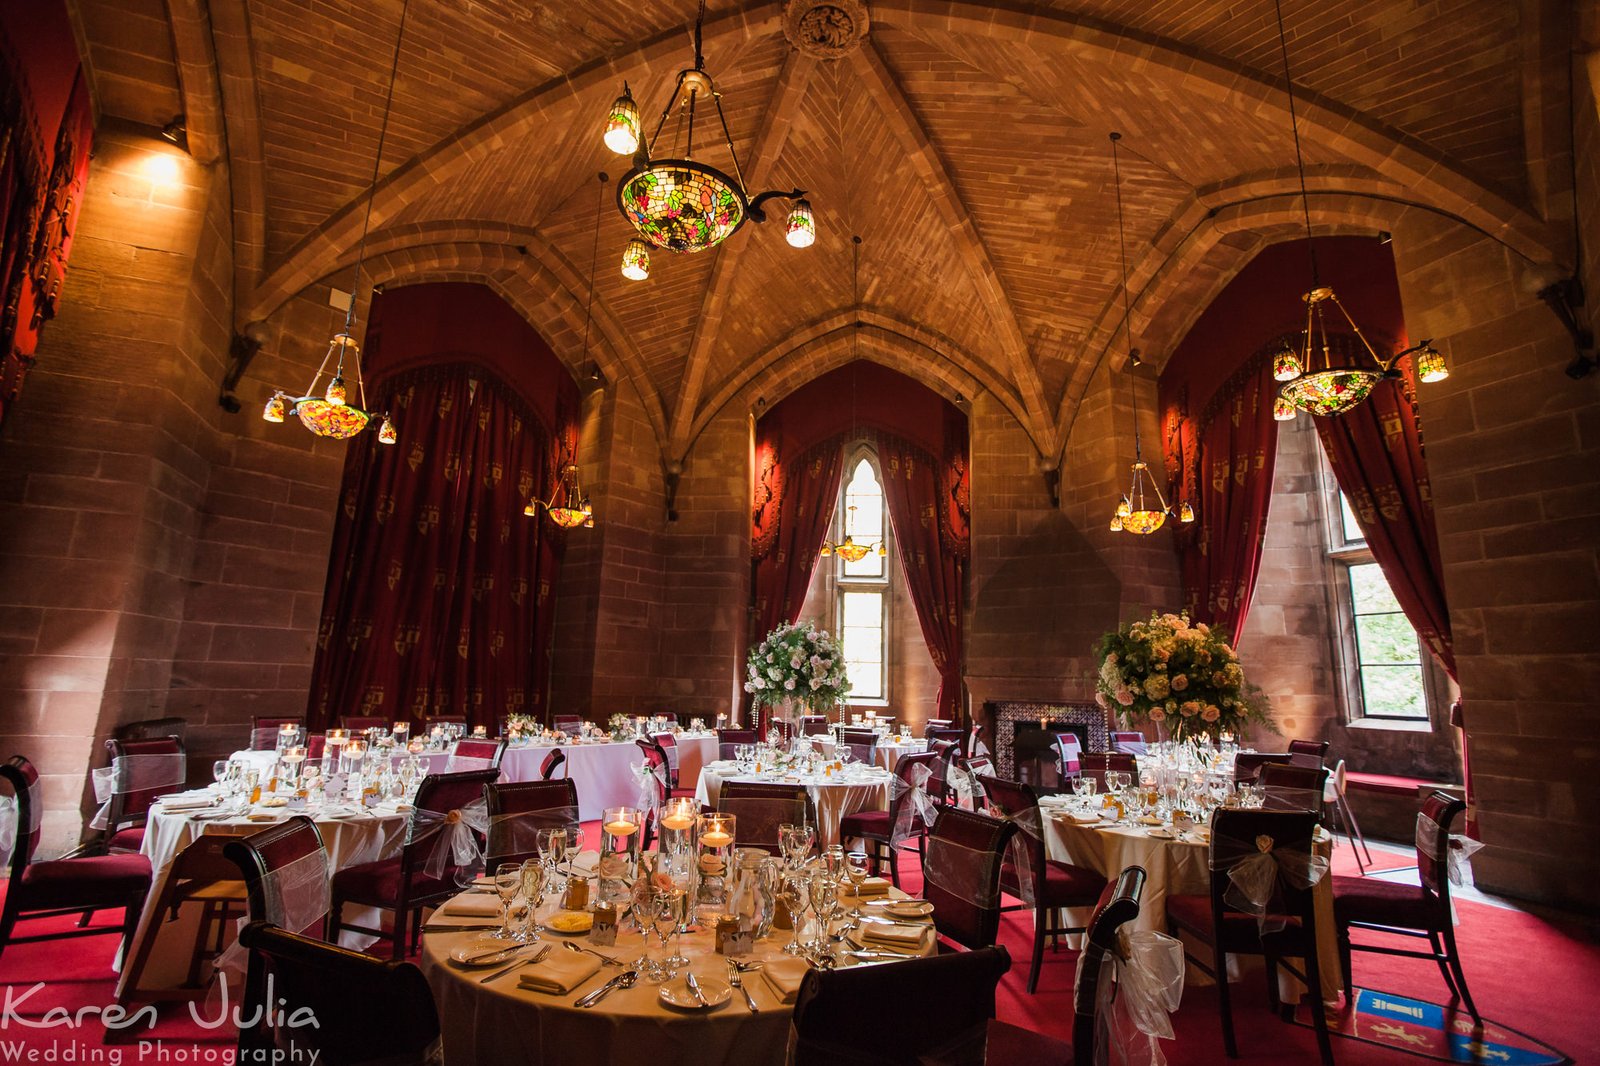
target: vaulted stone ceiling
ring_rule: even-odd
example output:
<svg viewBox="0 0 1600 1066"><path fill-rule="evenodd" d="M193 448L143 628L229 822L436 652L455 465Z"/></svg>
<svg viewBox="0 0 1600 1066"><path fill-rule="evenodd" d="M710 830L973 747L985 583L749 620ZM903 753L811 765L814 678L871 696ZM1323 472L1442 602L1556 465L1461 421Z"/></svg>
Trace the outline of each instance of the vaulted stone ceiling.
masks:
<svg viewBox="0 0 1600 1066"><path fill-rule="evenodd" d="M820 237L803 252L786 245L779 225L747 226L716 251L686 257L658 253L648 282L624 281L617 260L631 231L604 190L592 359L637 387L666 459L684 455L703 423L754 378L790 388L846 355L853 333L850 234L861 233L865 351L950 392L994 391L1048 456L1059 452L1088 378L1103 358L1120 358L1117 231L1107 131L1121 130L1135 343L1159 363L1250 245L1239 233L1281 231L1299 218L1272 0L1084 0L1034 5L922 0L870 2L870 35L843 59L819 60L790 46L780 3L711 0L704 45L751 188L809 189ZM601 169L618 179L628 164L602 146L599 122L625 78L652 124L677 70L691 63L692 0L631 4L602 0L412 0L370 242L380 279L480 276L507 294L575 365ZM141 122L157 122L182 99L197 157L227 155L233 182L239 324L267 317L305 287L348 284L378 132L400 0L73 0L100 108ZM1375 232L1395 204L1416 204L1460 218L1532 259L1552 259L1550 229L1531 206L1524 124L1528 38L1516 4L1492 0L1283 0L1317 223L1330 230Z"/></svg>

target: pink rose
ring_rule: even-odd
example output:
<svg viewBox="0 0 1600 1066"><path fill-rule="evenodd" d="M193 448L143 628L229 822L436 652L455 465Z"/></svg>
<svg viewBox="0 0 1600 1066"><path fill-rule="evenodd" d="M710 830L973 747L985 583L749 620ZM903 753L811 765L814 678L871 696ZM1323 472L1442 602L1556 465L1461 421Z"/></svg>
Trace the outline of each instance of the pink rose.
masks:
<svg viewBox="0 0 1600 1066"><path fill-rule="evenodd" d="M1187 688L1188 684L1188 679L1186 675L1182 674L1177 674L1171 680L1171 688L1176 691L1181 691Z"/></svg>
<svg viewBox="0 0 1600 1066"><path fill-rule="evenodd" d="M1165 711L1158 707L1150 709L1149 718L1154 722L1160 722L1166 720L1166 715Z"/></svg>
<svg viewBox="0 0 1600 1066"><path fill-rule="evenodd" d="M1207 722L1215 722L1219 720L1221 712L1219 708L1213 705L1207 705L1201 713L1203 720Z"/></svg>

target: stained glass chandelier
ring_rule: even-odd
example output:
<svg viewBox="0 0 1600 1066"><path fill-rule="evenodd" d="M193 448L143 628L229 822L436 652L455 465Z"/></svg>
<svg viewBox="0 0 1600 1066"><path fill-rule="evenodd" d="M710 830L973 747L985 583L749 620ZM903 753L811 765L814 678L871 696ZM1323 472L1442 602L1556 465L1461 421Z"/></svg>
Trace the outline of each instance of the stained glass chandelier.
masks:
<svg viewBox="0 0 1600 1066"><path fill-rule="evenodd" d="M534 498L524 507L524 514L531 517L536 515L539 508L543 508L555 524L563 528L594 528L593 509L589 498L582 490L576 464L568 464L562 471L558 482L548 501Z"/></svg>
<svg viewBox="0 0 1600 1066"><path fill-rule="evenodd" d="M386 140L409 2L405 0L402 6L364 220L343 329L334 336L306 394L296 397L276 390L266 403L262 416L267 422L282 423L287 414L294 414L309 432L331 439L349 439L370 426L375 414L367 410L360 364L360 349L354 338L356 321L355 313L374 198ZM389 446L397 442L397 433L389 414L379 415L378 441ZM350 385L345 376L347 372L352 376L357 404L350 404ZM326 388L319 393L319 386L325 374L330 376Z"/></svg>
<svg viewBox="0 0 1600 1066"><path fill-rule="evenodd" d="M1274 408L1274 419L1281 421L1291 420L1298 409L1320 416L1335 416L1351 410L1365 400L1381 378L1399 376L1395 366L1402 357L1415 353L1417 374L1426 383L1445 379L1449 372L1443 356L1426 341L1386 358L1379 356L1331 288L1320 283L1309 211L1309 202L1280 0L1274 0L1299 180L1312 286L1302 298L1306 305L1306 322L1299 350L1288 346L1274 359L1274 378L1282 383ZM1348 347L1344 356L1336 356L1329 341L1325 317L1327 304L1332 304L1359 343Z"/></svg>
<svg viewBox="0 0 1600 1066"><path fill-rule="evenodd" d="M1189 503L1183 502L1175 512L1168 504L1142 456L1137 407L1137 387L1132 390L1135 458L1131 468L1130 489L1119 500L1109 524L1110 531L1145 535L1153 533L1162 527L1168 517L1175 517L1183 524L1194 522L1194 513ZM1118 152L1119 132L1111 132L1109 136L1112 146L1117 206L1122 275L1122 298L1124 306L1124 331L1130 368L1136 364L1131 343L1131 319L1128 297L1128 274Z"/></svg>
<svg viewBox="0 0 1600 1066"><path fill-rule="evenodd" d="M854 513L857 508L851 504L847 509L844 540L840 542L825 541L819 553L820 557L825 558L836 555L850 563L857 563L873 552L880 556L886 556L886 543L882 541L874 543L856 543L850 531L854 524Z"/></svg>
<svg viewBox="0 0 1600 1066"><path fill-rule="evenodd" d="M693 68L681 70L650 142L643 140L639 108L626 84L608 113L604 135L606 146L618 154L633 156L633 168L620 180L617 193L619 209L640 235L623 251L622 272L630 280L644 280L649 274L649 249L654 247L685 254L713 248L730 236L747 220L765 222L765 203L776 198L796 201L786 223L786 239L793 247L808 247L815 239L814 217L803 190L769 191L750 197L714 81L704 68L701 34L706 5L701 1L694 30L695 54ZM733 176L693 157L697 110L713 104L732 163ZM673 112L679 117L669 146L662 146L660 136ZM676 155L655 159L658 147L671 149Z"/></svg>

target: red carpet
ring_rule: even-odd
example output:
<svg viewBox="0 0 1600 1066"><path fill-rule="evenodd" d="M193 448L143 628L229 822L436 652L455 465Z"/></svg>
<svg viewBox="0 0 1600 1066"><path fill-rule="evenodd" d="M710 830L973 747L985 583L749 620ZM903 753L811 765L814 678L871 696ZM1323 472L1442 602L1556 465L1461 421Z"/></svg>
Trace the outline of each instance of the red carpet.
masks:
<svg viewBox="0 0 1600 1066"><path fill-rule="evenodd" d="M1549 921L1503 907L1460 901L1458 934L1469 984L1484 1015L1554 1046L1581 1064L1600 1063L1600 1013L1595 1010L1595 988L1600 985L1600 944L1575 923ZM29 1062L26 1052L56 1048L58 1062L223 1062L217 1055L234 1040L231 1030L208 1031L194 1024L186 1007L165 1007L154 1033L141 1026L122 1035L124 1047L107 1048L105 1027L91 1014L80 1028L28 1029L14 1020L0 1028L0 1062ZM11 995L16 1014L36 1020L55 1007L72 1011L111 1004L115 981L109 968L117 937L8 946L0 958L0 995ZM999 1015L1004 1020L1069 1039L1075 954L1066 950L1046 955L1037 995L1024 991L1032 930L1030 915L1019 911L1005 916L1000 937L1017 962L1000 986ZM1311 1030L1280 1021L1268 1011L1263 981L1249 980L1234 986L1235 1018L1242 1063L1316 1063L1316 1042ZM1213 988L1189 989L1173 1022L1178 1038L1163 1047L1172 1066L1225 1063ZM1354 962L1358 984L1444 1003L1448 995L1432 963L1357 953ZM1347 1066L1415 1066L1423 1060L1371 1044L1335 1038L1336 1061ZM921 886L914 851L902 859L905 888L915 893ZM1356 873L1348 848L1337 849L1335 871ZM166 1058L140 1045L140 1041L163 1041ZM35 982L45 982L40 992L27 996ZM102 915L99 922L111 925L113 915Z"/></svg>

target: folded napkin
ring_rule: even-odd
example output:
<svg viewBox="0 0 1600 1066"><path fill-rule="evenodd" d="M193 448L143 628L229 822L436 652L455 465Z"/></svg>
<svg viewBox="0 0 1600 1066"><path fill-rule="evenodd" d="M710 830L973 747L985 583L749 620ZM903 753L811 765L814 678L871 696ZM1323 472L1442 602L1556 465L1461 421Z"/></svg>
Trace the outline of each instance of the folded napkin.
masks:
<svg viewBox="0 0 1600 1066"><path fill-rule="evenodd" d="M202 797L192 798L164 797L160 805L162 810L170 812L178 812L200 810L211 808L216 805L216 797L208 795Z"/></svg>
<svg viewBox="0 0 1600 1066"><path fill-rule="evenodd" d="M1058 816L1074 824L1085 825L1098 824L1101 820L1098 814L1075 811L1062 811Z"/></svg>
<svg viewBox="0 0 1600 1066"><path fill-rule="evenodd" d="M920 947L925 936L932 927L927 925L916 925L895 923L891 924L874 922L863 925L862 940L905 948L914 949Z"/></svg>
<svg viewBox="0 0 1600 1066"><path fill-rule="evenodd" d="M483 893L471 893L458 896L446 903L442 909L443 913L447 915L482 917L499 917L503 911L497 895L487 895Z"/></svg>
<svg viewBox="0 0 1600 1066"><path fill-rule="evenodd" d="M860 898L883 895L889 891L890 881L884 878L875 876L864 879L859 886L853 886L848 894Z"/></svg>
<svg viewBox="0 0 1600 1066"><path fill-rule="evenodd" d="M543 961L525 970L519 978L519 988L550 994L566 995L595 974L601 966L601 960L592 954L561 951L551 951Z"/></svg>
<svg viewBox="0 0 1600 1066"><path fill-rule="evenodd" d="M764 978L776 996L785 1004L794 1003L803 980L810 967L805 959L784 956L766 961L761 971Z"/></svg>

